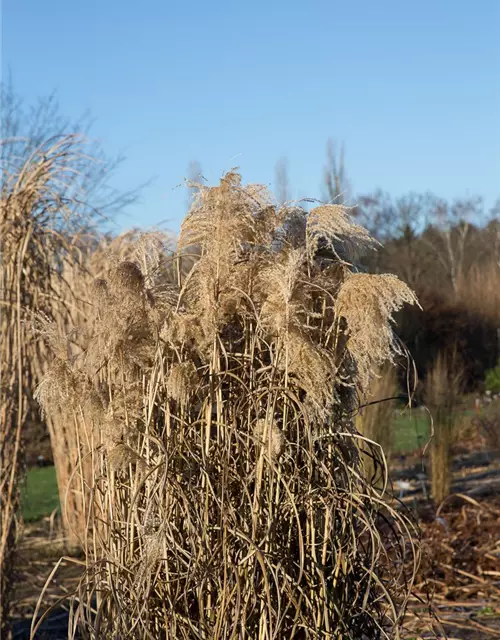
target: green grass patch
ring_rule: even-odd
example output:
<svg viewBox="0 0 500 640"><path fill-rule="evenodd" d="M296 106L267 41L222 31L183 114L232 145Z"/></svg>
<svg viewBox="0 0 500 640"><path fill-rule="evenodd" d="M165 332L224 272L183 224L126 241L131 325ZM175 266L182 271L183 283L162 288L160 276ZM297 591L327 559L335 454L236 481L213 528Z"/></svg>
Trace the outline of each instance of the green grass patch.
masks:
<svg viewBox="0 0 500 640"><path fill-rule="evenodd" d="M393 430L394 446L395 453L408 453L416 450L425 445L428 440L430 433L430 418L429 414L418 409L408 409L403 412L395 414L392 426Z"/></svg>
<svg viewBox="0 0 500 640"><path fill-rule="evenodd" d="M40 468L36 467L28 470L26 480L21 492L21 507L24 520L28 522L38 520L45 516L50 515L54 510L60 507L57 481L55 467L49 466Z"/></svg>

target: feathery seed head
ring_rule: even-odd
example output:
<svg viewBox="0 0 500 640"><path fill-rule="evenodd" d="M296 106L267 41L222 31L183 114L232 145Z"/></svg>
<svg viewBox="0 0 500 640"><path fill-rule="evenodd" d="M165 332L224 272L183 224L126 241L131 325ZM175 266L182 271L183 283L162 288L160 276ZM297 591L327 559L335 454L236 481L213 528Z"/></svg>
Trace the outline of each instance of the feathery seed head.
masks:
<svg viewBox="0 0 500 640"><path fill-rule="evenodd" d="M193 361L187 361L179 364L174 364L171 368L168 376L166 385L167 391L170 397L181 404L186 403L193 392L194 392L197 380L197 371Z"/></svg>
<svg viewBox="0 0 500 640"><path fill-rule="evenodd" d="M78 398L78 378L74 373L66 360L55 359L47 372L42 379L35 392L35 398L39 403L42 409L43 414L49 414L53 411L67 410L71 403Z"/></svg>
<svg viewBox="0 0 500 640"><path fill-rule="evenodd" d="M94 425L98 426L102 425L105 420L106 414L106 408L101 395L96 389L92 388L82 397L81 404L85 416L88 416Z"/></svg>
<svg viewBox="0 0 500 640"><path fill-rule="evenodd" d="M306 240L308 256L311 262L319 249L325 249L332 252L333 256L340 260L351 260L368 248L374 248L380 243L371 237L365 228L355 223L349 215L349 209L343 205L333 204L319 206L311 210L307 217L306 230Z"/></svg>
<svg viewBox="0 0 500 640"><path fill-rule="evenodd" d="M265 327L277 335L290 330L300 325L306 303L304 297L304 289L301 281L304 274L305 258L305 252L301 249L293 249L285 253L282 263L277 259L268 266L263 268L258 277L260 291L264 297L261 312L261 321Z"/></svg>
<svg viewBox="0 0 500 640"><path fill-rule="evenodd" d="M91 288L91 297L95 302L99 306L104 306L109 299L109 295L108 284L106 280L100 278L96 278L93 282Z"/></svg>
<svg viewBox="0 0 500 640"><path fill-rule="evenodd" d="M398 350L391 324L393 320L393 313L401 309L404 304L418 304L415 294L408 286L392 274L351 274L341 286L337 298L336 311L338 318L344 318L347 324L347 347L356 364L360 390L366 391L373 371L387 360L391 361Z"/></svg>
<svg viewBox="0 0 500 640"><path fill-rule="evenodd" d="M110 281L116 293L124 292L135 294L141 294L144 290L144 277L138 265L133 262L128 261L124 261L119 264L111 274Z"/></svg>
<svg viewBox="0 0 500 640"><path fill-rule="evenodd" d="M286 350L288 369L298 387L306 392L306 401L309 408L316 407L316 414L326 417L331 410L334 399L334 389L337 372L334 355L328 350L316 344L306 336L298 332L292 332L287 336ZM278 364L283 368L287 365L283 353Z"/></svg>
<svg viewBox="0 0 500 640"><path fill-rule="evenodd" d="M122 442L126 432L125 423L115 416L111 408L108 408L102 427L102 440L107 450L111 450L116 444Z"/></svg>
<svg viewBox="0 0 500 640"><path fill-rule="evenodd" d="M273 422L270 424L264 419L259 419L255 426L255 436L262 442L263 446L270 448L271 456L273 460L277 460L283 452L285 444L285 437L281 429Z"/></svg>

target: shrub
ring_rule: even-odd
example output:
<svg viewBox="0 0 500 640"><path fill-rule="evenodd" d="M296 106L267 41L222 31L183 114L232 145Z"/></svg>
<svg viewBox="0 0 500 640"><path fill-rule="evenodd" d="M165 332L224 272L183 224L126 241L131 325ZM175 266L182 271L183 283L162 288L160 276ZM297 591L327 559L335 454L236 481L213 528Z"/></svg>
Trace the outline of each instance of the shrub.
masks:
<svg viewBox="0 0 500 640"><path fill-rule="evenodd" d="M80 476L88 531L83 542L87 567L76 595L74 620L86 637L246 638L388 637L399 627L412 577L404 573L403 554L417 554L411 540L412 523L386 503L383 494L364 479L353 420L357 394L367 391L373 372L398 349L390 325L391 315L405 303L415 303L414 294L394 276L353 273L352 265L339 257L374 245L366 231L352 222L344 206L319 206L307 214L298 207L276 207L263 186L242 186L239 175L231 171L216 188L201 187L184 224L174 253L153 237L137 245L136 255L110 265L107 275L94 282L92 331L83 353L72 353L66 334L53 339L54 363L37 392L48 415L64 416L88 448L80 448L75 473ZM92 484L82 472L84 456L92 462Z"/></svg>
<svg viewBox="0 0 500 640"><path fill-rule="evenodd" d="M496 399L482 409L480 414L473 419L473 425L479 430L479 435L483 437L485 441L485 446L490 450L500 452L500 400Z"/></svg>
<svg viewBox="0 0 500 640"><path fill-rule="evenodd" d="M486 390L491 392L495 394L500 393L500 361L496 367L491 369L486 372L485 379L485 386Z"/></svg>

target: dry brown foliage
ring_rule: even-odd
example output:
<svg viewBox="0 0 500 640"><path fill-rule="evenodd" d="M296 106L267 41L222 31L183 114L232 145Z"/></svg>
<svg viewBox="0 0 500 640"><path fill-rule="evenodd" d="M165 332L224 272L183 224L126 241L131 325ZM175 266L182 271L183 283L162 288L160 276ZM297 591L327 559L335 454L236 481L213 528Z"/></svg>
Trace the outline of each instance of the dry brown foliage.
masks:
<svg viewBox="0 0 500 640"><path fill-rule="evenodd" d="M450 503L445 502L437 515L420 523L422 539L422 559L415 585L415 598L410 605L408 619L408 629L414 629L413 637L429 637L427 633L422 636L415 632L425 627L432 627L439 637L447 637L497 638L499 634L500 589L498 583L500 572L500 544L498 534L500 522L500 505L497 497L479 502L466 495L449 497Z"/></svg>
<svg viewBox="0 0 500 640"><path fill-rule="evenodd" d="M91 480L82 472L83 448L74 472L81 480L87 529L83 541L87 565L74 599L70 636L78 629L85 638L275 638L396 638L414 573L405 571L409 556L415 569L418 559L409 519L391 507L385 495L364 478L353 420L357 394L370 383L370 368L393 356L396 345L389 327L392 312L415 298L409 288L390 276L357 276L344 258L353 246L373 244L337 205L310 212L275 205L264 186L242 186L239 174L230 171L216 188L201 187L181 230L177 253L151 244L152 237L141 239L132 253L100 275L94 289L92 332L82 352L60 348L38 394L48 415L72 415L86 439L93 472Z"/></svg>

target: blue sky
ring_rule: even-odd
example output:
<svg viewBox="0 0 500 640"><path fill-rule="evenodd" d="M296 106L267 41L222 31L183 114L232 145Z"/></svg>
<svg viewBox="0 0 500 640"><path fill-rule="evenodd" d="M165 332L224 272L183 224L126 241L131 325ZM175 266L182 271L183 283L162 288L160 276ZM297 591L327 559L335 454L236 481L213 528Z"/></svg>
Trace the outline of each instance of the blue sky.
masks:
<svg viewBox="0 0 500 640"><path fill-rule="evenodd" d="M209 182L214 183L224 171L238 164L246 181L273 184L276 160L287 157L293 197L320 197L327 138L345 142L347 171L355 193L362 194L380 187L397 196L408 191L432 191L447 198L480 193L490 205L500 194L500 0L302 0L254 0L248 3L219 1L127 0L4 0L2 7L2 73L11 70L15 88L28 102L57 90L63 114L76 118L89 107L96 121L92 133L110 155L122 151L128 156L114 183L122 189L156 178L143 194L142 201L119 220L120 226L148 226L167 219L169 227L176 231L185 212L186 192L177 186L186 175L189 161L198 159Z"/></svg>

